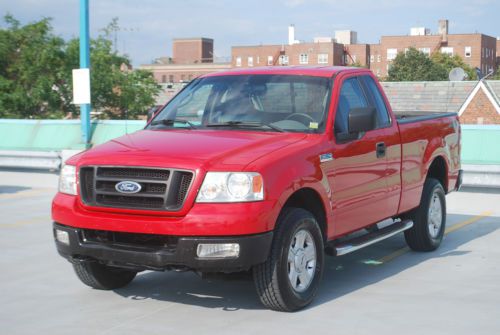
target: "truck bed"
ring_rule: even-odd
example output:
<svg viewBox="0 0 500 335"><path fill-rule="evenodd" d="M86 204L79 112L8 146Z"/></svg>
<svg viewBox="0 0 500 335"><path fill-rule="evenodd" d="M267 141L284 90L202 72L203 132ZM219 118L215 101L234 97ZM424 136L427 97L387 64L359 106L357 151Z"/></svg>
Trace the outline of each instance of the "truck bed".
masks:
<svg viewBox="0 0 500 335"><path fill-rule="evenodd" d="M395 112L398 125L400 130L402 169L401 173L402 183L402 191L400 207L401 213L418 205L424 182L429 168L428 164L434 161L437 156L441 157L448 171L448 182L444 189L450 191L455 189L460 167L460 127L457 113L406 112L402 113Z"/></svg>
<svg viewBox="0 0 500 335"><path fill-rule="evenodd" d="M411 111L412 112L404 111L393 111L399 124L402 124L418 122L440 118L457 116L457 113L447 112L433 112Z"/></svg>

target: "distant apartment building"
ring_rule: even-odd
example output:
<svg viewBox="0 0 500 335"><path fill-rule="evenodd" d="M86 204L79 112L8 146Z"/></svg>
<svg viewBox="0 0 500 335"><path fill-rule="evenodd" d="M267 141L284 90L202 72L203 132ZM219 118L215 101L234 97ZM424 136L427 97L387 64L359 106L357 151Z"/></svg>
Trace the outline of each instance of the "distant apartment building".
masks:
<svg viewBox="0 0 500 335"><path fill-rule="evenodd" d="M438 34L431 34L430 29L423 27L411 28L410 35L396 36L382 36L379 44L364 44L358 43L356 32L348 30L335 32L335 38L327 37L316 37L313 42L302 42L295 39L295 28L292 24L289 28L288 44L276 45L236 46L232 48L232 67L249 67L279 65L358 65L369 67L378 77L386 77L391 64L398 54L414 47L428 55L438 52L460 56L464 62L474 68L479 68L483 74L496 70L497 64L500 60L500 41L493 37L478 33L470 34L448 34L448 20L439 20Z"/></svg>
<svg viewBox="0 0 500 335"><path fill-rule="evenodd" d="M232 67L250 67L286 65L337 65L343 63L344 51L344 45L334 42L334 39L326 37L319 37L308 43L299 41L295 39L295 28L292 24L289 28L288 44L245 46L233 46L231 51Z"/></svg>
<svg viewBox="0 0 500 335"><path fill-rule="evenodd" d="M439 20L438 34L431 34L429 29L425 28L412 28L410 34L406 36L382 36L379 44L370 44L370 61L366 63L373 72L379 76L384 77L387 75L391 63L399 53L404 52L411 47L415 48L429 56L436 52L446 53L452 56L457 55L461 57L465 63L474 68L479 68L483 74L496 70L497 62L496 58L497 48L497 40L493 37L486 35L477 33L471 34L448 34L448 20Z"/></svg>
<svg viewBox="0 0 500 335"><path fill-rule="evenodd" d="M497 37L496 46L496 50L497 68L500 67L500 37Z"/></svg>
<svg viewBox="0 0 500 335"><path fill-rule="evenodd" d="M199 76L213 72L229 69L232 65L228 62L214 62L215 59L213 49L214 43L213 39L200 37L194 38L177 38L173 40L172 57L162 57L157 59L151 64L145 64L140 66L141 69L146 69L152 71L157 82L164 85L172 87L173 84L186 83Z"/></svg>

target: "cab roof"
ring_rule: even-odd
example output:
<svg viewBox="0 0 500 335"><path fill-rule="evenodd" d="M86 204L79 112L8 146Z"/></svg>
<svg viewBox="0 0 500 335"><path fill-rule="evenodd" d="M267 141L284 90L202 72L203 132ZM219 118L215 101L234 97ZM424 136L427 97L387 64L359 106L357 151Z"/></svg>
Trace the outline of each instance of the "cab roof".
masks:
<svg viewBox="0 0 500 335"><path fill-rule="evenodd" d="M331 77L340 72L367 72L367 69L341 66L272 66L268 67L240 68L211 73L200 77L209 77L229 75L270 75L274 74L287 75L302 75L324 77Z"/></svg>

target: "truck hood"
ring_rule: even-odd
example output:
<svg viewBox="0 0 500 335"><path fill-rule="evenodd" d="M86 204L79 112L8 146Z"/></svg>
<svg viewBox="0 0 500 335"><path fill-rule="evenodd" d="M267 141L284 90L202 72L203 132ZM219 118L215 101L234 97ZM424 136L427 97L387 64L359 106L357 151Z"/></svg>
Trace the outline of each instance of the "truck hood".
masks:
<svg viewBox="0 0 500 335"><path fill-rule="evenodd" d="M241 170L251 162L267 154L271 153L303 139L307 135L302 133L285 133L230 130L201 130L176 129L174 130L143 130L117 138L93 148L78 156L78 165L115 165L178 168L195 170L201 168L207 170Z"/></svg>

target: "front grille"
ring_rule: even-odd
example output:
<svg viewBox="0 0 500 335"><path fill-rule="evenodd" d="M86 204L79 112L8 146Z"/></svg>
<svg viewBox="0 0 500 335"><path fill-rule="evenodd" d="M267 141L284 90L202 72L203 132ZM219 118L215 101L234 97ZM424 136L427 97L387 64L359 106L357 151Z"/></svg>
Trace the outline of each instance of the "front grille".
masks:
<svg viewBox="0 0 500 335"><path fill-rule="evenodd" d="M193 173L188 171L169 169L143 168L126 167L82 167L80 170L80 190L82 201L89 206L121 208L172 211L177 211L181 209L187 196L191 184L193 179ZM138 183L141 187L140 191L136 193L121 193L116 188L116 184L122 181L130 181Z"/></svg>

